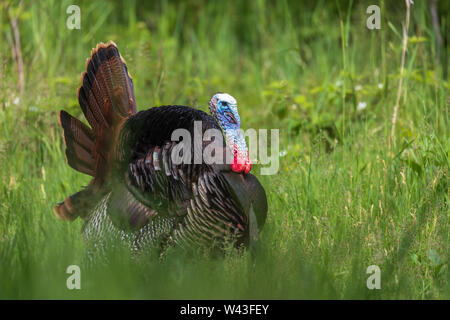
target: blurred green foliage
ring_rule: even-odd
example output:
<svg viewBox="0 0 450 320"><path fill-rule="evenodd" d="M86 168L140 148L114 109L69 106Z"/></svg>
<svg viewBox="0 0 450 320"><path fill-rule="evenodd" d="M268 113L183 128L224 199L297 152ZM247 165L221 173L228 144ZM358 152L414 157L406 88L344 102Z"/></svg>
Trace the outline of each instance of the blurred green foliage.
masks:
<svg viewBox="0 0 450 320"><path fill-rule="evenodd" d="M442 44L439 48L427 1L416 1L412 6L405 74L399 75L405 5L403 1L265 1L86 1L3 1L0 6L0 221L0 298L400 298L449 298L449 191L448 161L450 141L449 132L448 29L449 1L437 1ZM269 201L269 217L256 250L240 254L232 251L223 259L191 259L175 249L162 263L144 257L135 261L122 252L112 254L115 265L85 273L81 292L68 291L65 286L67 265L81 263L85 247L80 235L81 220L68 224L55 220L51 207L89 182L89 178L70 169L66 163L56 115L61 108L83 118L75 97L89 52L99 41L116 41L133 78L137 103L140 110L164 104L185 104L207 111L208 99L219 90L237 97L243 128L280 128L280 172L273 176L261 176ZM392 113L400 75L404 80L395 139L388 148ZM366 267L377 263L382 269L382 291L371 291L366 288ZM368 30L366 7L377 3L381 8L381 30ZM75 3L81 8L81 30L68 30L66 7ZM19 34L24 74L23 93L18 89L19 77L14 30ZM17 21L16 31L12 26L13 18Z"/></svg>

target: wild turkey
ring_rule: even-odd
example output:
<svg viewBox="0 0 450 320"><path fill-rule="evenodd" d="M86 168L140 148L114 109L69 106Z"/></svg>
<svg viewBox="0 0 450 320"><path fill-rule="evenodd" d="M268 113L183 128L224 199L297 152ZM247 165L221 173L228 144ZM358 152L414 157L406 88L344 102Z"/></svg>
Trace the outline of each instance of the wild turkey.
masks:
<svg viewBox="0 0 450 320"><path fill-rule="evenodd" d="M88 186L54 206L54 212L61 219L71 221L78 217L84 219L83 231L85 238L95 243L107 234L128 242L136 249L153 243L186 244L195 246L220 247L230 239L237 245L247 246L254 241L265 222L267 211L267 202L265 192L258 180L250 172L251 166L245 141L239 130L240 120L235 99L228 94L220 93L214 95L208 104L212 116L200 110L178 105L155 107L137 113L132 80L114 42L105 44L101 43L94 49L86 63L87 72L81 74L82 84L77 93L78 101L90 127L62 110L59 114L59 123L62 128L68 164L76 170L94 177ZM192 146L189 160L176 165L172 157L174 152L189 154L188 149L183 150L179 148L183 140L172 141L171 136L175 129L186 129L191 135L195 135L195 121L201 121L201 136L209 129L221 130L219 145L225 152L232 152L233 160L230 164L195 162L195 157L213 142L203 141L200 149Z"/></svg>

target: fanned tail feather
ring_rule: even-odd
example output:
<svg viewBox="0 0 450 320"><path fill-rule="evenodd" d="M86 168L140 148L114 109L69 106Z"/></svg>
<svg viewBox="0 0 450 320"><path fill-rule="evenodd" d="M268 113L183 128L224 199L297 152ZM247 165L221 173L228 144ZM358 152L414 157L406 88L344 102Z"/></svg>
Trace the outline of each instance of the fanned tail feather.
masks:
<svg viewBox="0 0 450 320"><path fill-rule="evenodd" d="M82 73L81 79L82 83L77 92L77 97L84 115L90 126L86 125L63 110L58 115L59 124L63 129L63 135L66 148L66 156L68 164L77 171L90 175L93 179L87 188L69 197L63 202L55 205L54 210L57 216L64 220L73 220L79 215L83 216L89 203L101 187L111 168L117 146L117 140L120 130L127 119L136 112L136 106L131 76L129 74L124 60L120 55L115 43L111 41L106 44L100 43L91 51L91 57L87 59L86 64L87 71Z"/></svg>
<svg viewBox="0 0 450 320"><path fill-rule="evenodd" d="M82 172L89 175L94 176L95 164L96 160L94 155L95 153L95 136L91 129L79 120L62 110L59 113L58 117L59 123L63 130L64 143L66 148L66 156L68 164L77 171Z"/></svg>
<svg viewBox="0 0 450 320"><path fill-rule="evenodd" d="M96 201L103 195L106 193L102 192L95 192L92 186L88 186L80 191L68 197L62 202L54 206L53 209L57 217L63 220L73 221L79 216L83 218L87 215L90 210L94 208L97 203Z"/></svg>

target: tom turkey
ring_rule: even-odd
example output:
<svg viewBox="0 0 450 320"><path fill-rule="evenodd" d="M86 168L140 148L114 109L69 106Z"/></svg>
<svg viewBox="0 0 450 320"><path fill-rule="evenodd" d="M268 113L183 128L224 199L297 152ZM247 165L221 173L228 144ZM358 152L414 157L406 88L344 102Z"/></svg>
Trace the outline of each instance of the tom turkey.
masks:
<svg viewBox="0 0 450 320"><path fill-rule="evenodd" d="M209 103L210 114L185 106L172 105L151 108L137 113L132 80L114 42L97 44L86 64L87 71L81 75L82 84L77 93L79 104L90 126L73 117L63 110L59 114L59 123L62 128L68 164L76 170L94 177L88 186L54 206L54 211L60 219L71 221L78 217L84 218L83 233L86 238L95 243L101 241L107 235L128 242L136 249L154 243L180 244L194 246L222 247L225 242L231 240L237 245L247 246L254 241L265 222L267 211L267 202L265 192L258 180L250 172L251 166L245 141L240 131L240 120L235 99L228 94L220 93L214 95ZM201 136L209 129L220 129L219 147L233 156L230 164L195 162L195 157L206 149L212 141L202 141L200 147L179 148L184 140L172 141L172 133L177 129L184 129L195 136L196 121L201 121ZM183 163L173 162L175 153L182 157L184 151Z"/></svg>

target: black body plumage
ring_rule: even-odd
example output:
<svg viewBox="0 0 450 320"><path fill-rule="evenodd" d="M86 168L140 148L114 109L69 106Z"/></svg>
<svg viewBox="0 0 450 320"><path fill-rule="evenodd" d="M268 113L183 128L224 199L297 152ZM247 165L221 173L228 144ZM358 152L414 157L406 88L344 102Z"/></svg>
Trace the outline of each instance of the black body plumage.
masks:
<svg viewBox="0 0 450 320"><path fill-rule="evenodd" d="M136 113L132 81L115 45L111 43L106 45L102 44L93 50L92 57L87 63L88 71L79 90L80 104L91 128L64 112L60 113L60 123L63 128L69 163L76 170L92 175L94 179L88 187L55 206L54 211L60 218L70 220L80 216L85 220L83 230L84 236L98 248L106 237L115 237L128 242L136 249L155 243L173 244L221 248L230 241L237 245L248 245L255 240L265 221L267 212L267 202L264 189L254 175L233 172L228 164L218 164L194 163L195 154L202 151L211 141L202 141L198 149L192 144L190 161L179 164L173 162L172 154L179 151L176 146L183 141L172 141L172 133L177 129L186 129L193 138L195 121L201 122L201 136L209 129L222 130L213 117L200 110L178 105L156 107ZM226 151L226 141L221 134L219 144Z"/></svg>

